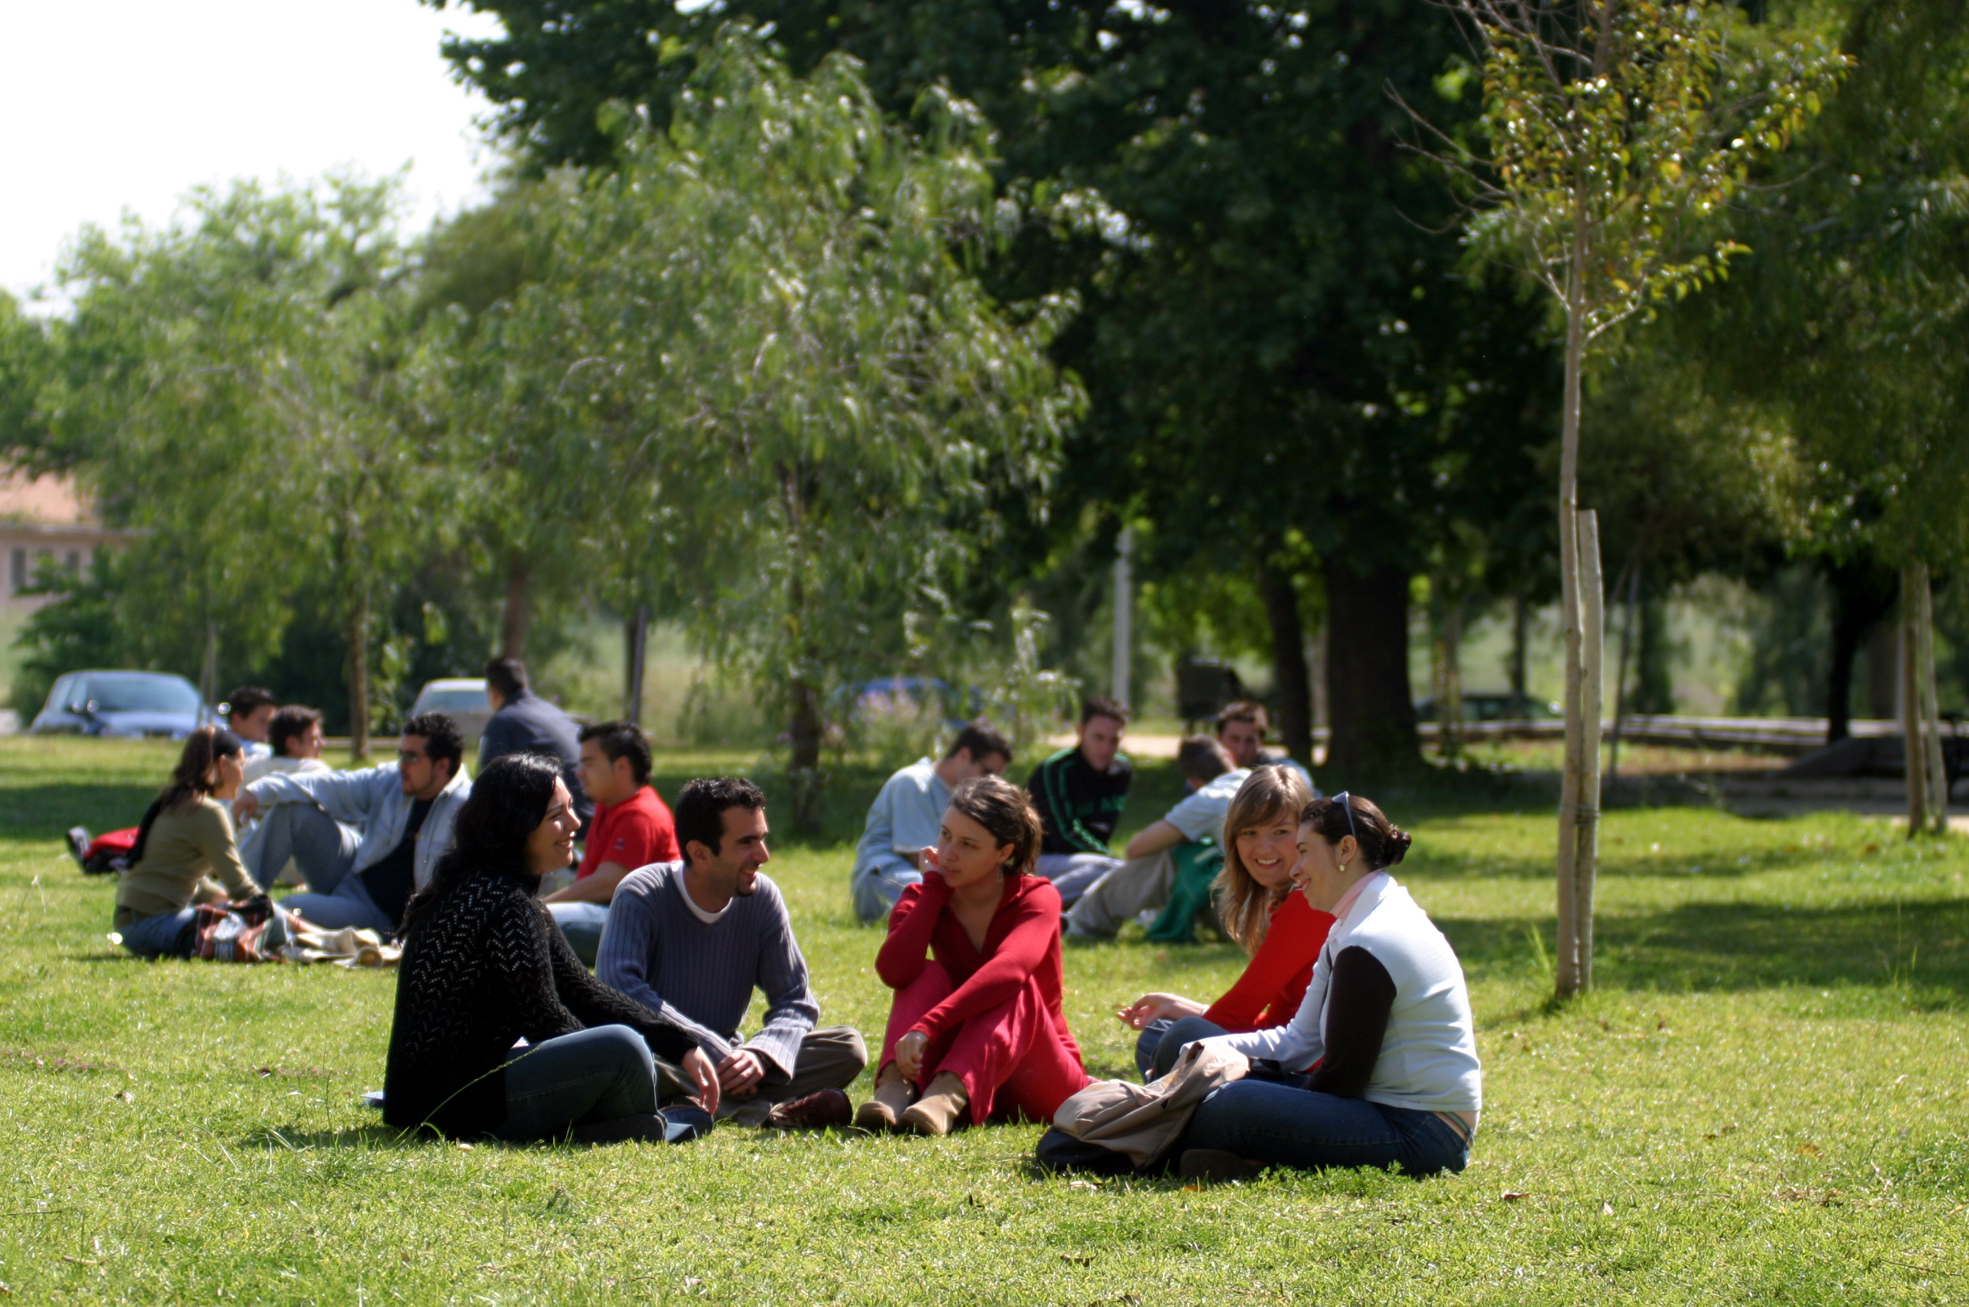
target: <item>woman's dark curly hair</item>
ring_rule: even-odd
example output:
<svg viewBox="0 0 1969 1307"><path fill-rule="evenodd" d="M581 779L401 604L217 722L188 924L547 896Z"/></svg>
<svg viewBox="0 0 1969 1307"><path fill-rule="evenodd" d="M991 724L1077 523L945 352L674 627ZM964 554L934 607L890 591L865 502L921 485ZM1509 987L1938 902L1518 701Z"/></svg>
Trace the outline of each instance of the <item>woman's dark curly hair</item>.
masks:
<svg viewBox="0 0 1969 1307"><path fill-rule="evenodd" d="M455 818L453 844L440 860L429 884L417 892L406 906L403 925L405 929L453 889L478 876L504 876L530 885L538 880L526 861L526 840L547 816L561 772L559 760L524 752L496 760L474 781L471 793Z"/></svg>

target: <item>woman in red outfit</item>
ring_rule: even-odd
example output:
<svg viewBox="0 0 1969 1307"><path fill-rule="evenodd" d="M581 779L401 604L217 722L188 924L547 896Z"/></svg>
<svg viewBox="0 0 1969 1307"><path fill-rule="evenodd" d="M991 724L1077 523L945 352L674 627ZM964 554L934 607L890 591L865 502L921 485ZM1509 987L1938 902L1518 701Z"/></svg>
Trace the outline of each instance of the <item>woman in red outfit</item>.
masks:
<svg viewBox="0 0 1969 1307"><path fill-rule="evenodd" d="M1023 791L995 776L982 776L960 784L943 816L938 847L925 850L923 882L905 889L891 915L889 933L876 958L878 975L895 991L873 1098L857 1113L856 1124L869 1129L907 1129L926 1135L945 1135L966 1117L980 1125L994 1117L1048 1120L1062 1101L1089 1083L1079 1052L1062 1013L1061 898L1048 880L1029 874L1040 847L1041 822Z"/></svg>
<svg viewBox="0 0 1969 1307"><path fill-rule="evenodd" d="M1135 1054L1144 1079L1157 1078L1173 1066L1183 1045L1199 1038L1283 1026L1293 1017L1308 986L1315 961L1335 918L1312 907L1291 882L1290 871L1298 856L1296 845L1299 816L1313 796L1300 771L1286 765L1257 766L1232 799L1224 823L1226 860L1215 886L1223 929L1253 956L1237 983L1210 1006L1176 994L1150 993L1117 1014L1122 1021L1141 1031Z"/></svg>

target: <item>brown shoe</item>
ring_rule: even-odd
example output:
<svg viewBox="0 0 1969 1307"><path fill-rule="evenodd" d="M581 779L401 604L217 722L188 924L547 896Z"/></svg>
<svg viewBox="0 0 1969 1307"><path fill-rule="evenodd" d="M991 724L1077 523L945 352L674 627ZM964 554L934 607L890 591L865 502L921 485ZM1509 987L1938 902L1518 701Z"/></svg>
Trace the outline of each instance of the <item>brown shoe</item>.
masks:
<svg viewBox="0 0 1969 1307"><path fill-rule="evenodd" d="M856 1111L853 1121L854 1127L873 1133L882 1133L896 1130L898 1123L897 1113L889 1104L877 1099L871 1098L863 1102Z"/></svg>
<svg viewBox="0 0 1969 1307"><path fill-rule="evenodd" d="M766 1128L788 1130L800 1129L811 1130L847 1127L853 1119L853 1106L848 1096L840 1089L823 1089L773 1107L763 1123Z"/></svg>
<svg viewBox="0 0 1969 1307"><path fill-rule="evenodd" d="M948 1134L962 1122L969 1105L968 1095L960 1078L950 1072L940 1072L932 1081L918 1101L901 1114L899 1127L925 1136L940 1136Z"/></svg>

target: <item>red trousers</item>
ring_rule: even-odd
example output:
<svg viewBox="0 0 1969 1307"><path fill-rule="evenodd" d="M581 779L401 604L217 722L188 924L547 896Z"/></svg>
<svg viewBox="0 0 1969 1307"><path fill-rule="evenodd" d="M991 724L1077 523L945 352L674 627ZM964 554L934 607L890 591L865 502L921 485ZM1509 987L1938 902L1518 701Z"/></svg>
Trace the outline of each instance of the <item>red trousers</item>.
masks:
<svg viewBox="0 0 1969 1307"><path fill-rule="evenodd" d="M968 1095L972 1122L979 1125L994 1117L1048 1122L1061 1103L1090 1082L1070 1033L1047 1009L1036 983L1028 981L1012 999L974 1016L932 1040L925 1054L917 1087L923 1090L938 1073L949 1072L961 1077ZM929 960L916 980L895 994L877 1072L893 1061L896 1041L956 988L943 966Z"/></svg>

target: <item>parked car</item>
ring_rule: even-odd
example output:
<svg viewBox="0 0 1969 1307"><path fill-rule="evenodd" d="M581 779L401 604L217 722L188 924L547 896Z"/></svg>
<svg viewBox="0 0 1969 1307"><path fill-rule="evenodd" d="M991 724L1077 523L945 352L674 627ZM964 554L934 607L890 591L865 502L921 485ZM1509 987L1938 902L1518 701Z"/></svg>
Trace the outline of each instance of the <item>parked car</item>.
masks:
<svg viewBox="0 0 1969 1307"><path fill-rule="evenodd" d="M486 681L483 677L437 678L426 683L420 691L410 711L412 717L428 712L442 712L456 721L468 741L475 741L483 732L492 712L486 693Z"/></svg>
<svg viewBox="0 0 1969 1307"><path fill-rule="evenodd" d="M92 670L66 674L55 681L43 708L27 729L29 734L69 734L106 737L162 736L181 740L199 725L219 720L189 681L178 675L157 672Z"/></svg>
<svg viewBox="0 0 1969 1307"><path fill-rule="evenodd" d="M1462 695L1462 720L1466 722L1519 721L1546 721L1563 719L1563 712L1559 705L1530 696L1505 693L1481 693ZM1437 715L1434 698L1425 698L1416 704L1417 719L1423 722L1435 722Z"/></svg>

